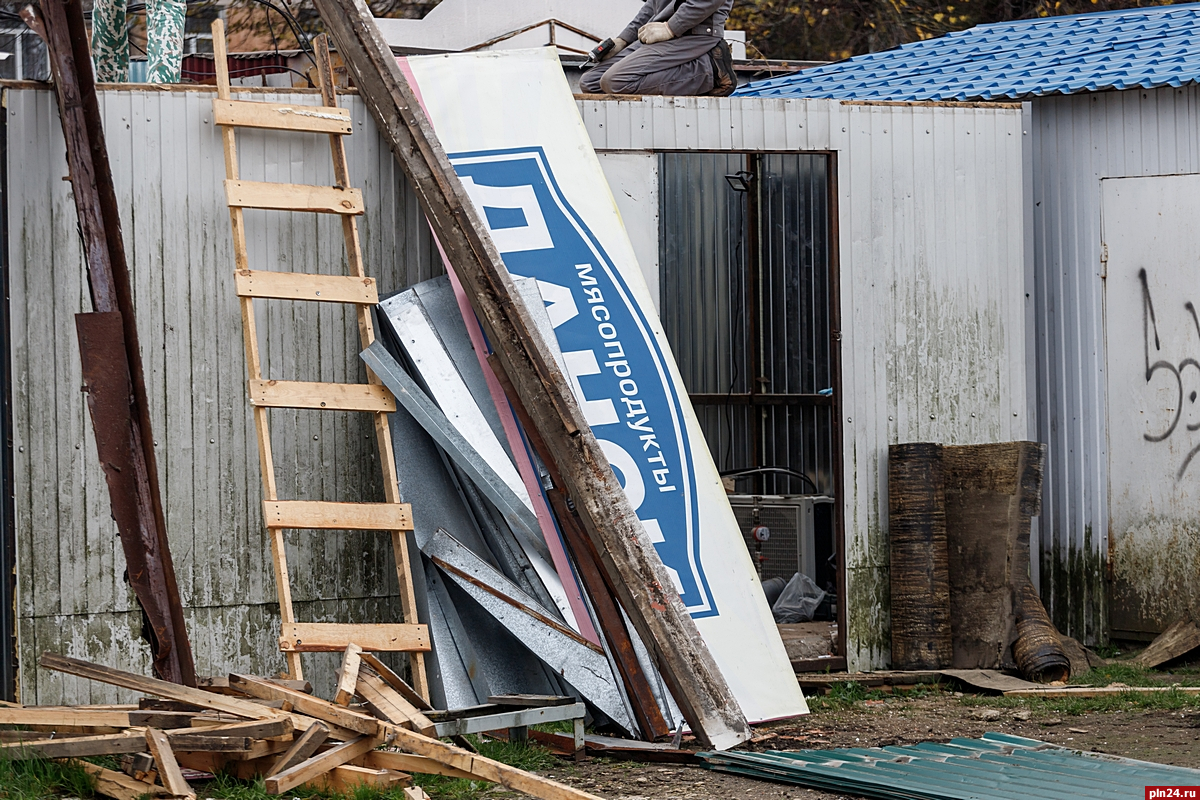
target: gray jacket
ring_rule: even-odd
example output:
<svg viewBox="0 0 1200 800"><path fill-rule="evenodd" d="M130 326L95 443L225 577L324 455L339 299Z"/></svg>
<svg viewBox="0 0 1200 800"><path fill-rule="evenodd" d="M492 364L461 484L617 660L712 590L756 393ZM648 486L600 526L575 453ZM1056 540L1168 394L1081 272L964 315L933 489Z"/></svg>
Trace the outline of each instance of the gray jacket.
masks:
<svg viewBox="0 0 1200 800"><path fill-rule="evenodd" d="M724 24L732 9L734 0L646 0L639 13L619 37L629 43L637 41L639 28L652 21L666 21L676 37L690 34L724 37Z"/></svg>

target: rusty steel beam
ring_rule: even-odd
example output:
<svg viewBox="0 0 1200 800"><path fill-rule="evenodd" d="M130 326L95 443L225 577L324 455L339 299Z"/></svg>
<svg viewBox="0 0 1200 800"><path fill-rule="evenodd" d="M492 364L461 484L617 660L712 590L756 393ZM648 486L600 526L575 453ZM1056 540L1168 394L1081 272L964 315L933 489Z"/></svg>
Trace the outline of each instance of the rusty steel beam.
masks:
<svg viewBox="0 0 1200 800"><path fill-rule="evenodd" d="M95 315L81 315L77 321L89 400L99 453L108 483L113 515L118 524L130 581L151 628L155 673L165 680L195 686L195 671L166 532L146 388L139 347L131 282L123 246L117 201L108 159L81 0L43 0L38 11L27 5L20 15L46 41L67 150L68 176L72 186L86 263L90 294ZM102 330L107 337L119 333L120 348L96 338ZM123 399L113 394L124 380L127 390ZM104 397L97 403L95 392Z"/></svg>
<svg viewBox="0 0 1200 800"><path fill-rule="evenodd" d="M481 217L471 203L425 113L381 35L364 0L315 0L316 7L367 107L409 181L504 368L552 457L614 589L644 643L649 647L672 694L700 742L722 750L749 739L752 734L744 713L674 587L668 572L631 505L571 392L567 381L522 301Z"/></svg>

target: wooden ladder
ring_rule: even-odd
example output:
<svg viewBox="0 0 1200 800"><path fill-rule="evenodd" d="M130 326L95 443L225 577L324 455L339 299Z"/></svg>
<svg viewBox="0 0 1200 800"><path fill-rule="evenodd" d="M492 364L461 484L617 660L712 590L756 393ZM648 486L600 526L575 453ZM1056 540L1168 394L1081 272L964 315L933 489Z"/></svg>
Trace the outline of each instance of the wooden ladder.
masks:
<svg viewBox="0 0 1200 800"><path fill-rule="evenodd" d="M412 527L410 505L401 502L387 414L396 410L395 398L368 369L369 384L308 383L265 379L262 374L253 300L260 298L339 303L355 305L361 346L366 349L375 339L370 307L379 301L375 281L365 275L356 220L365 208L360 190L351 188L343 137L353 132L349 113L337 105L327 39L322 35L314 42L323 106L288 105L232 100L223 20L215 20L213 29L218 96L213 102L214 122L222 127L226 173L225 187L233 231L236 291L240 301L249 380L248 389L256 425L264 498L264 520L270 536L282 626L279 645L286 655L290 677L302 679L300 652L343 651L351 641L365 650L409 652L413 686L424 697L429 698L423 654L430 649L427 625L418 624L406 534ZM297 623L293 609L283 532L289 529L388 531L391 535L405 624ZM277 493L268 421L268 408L356 411L373 414L387 502L370 504L279 500ZM248 263L243 210L247 208L336 214L341 218L350 275L323 275L251 270ZM336 187L243 181L239 177L236 131L240 127L329 134Z"/></svg>

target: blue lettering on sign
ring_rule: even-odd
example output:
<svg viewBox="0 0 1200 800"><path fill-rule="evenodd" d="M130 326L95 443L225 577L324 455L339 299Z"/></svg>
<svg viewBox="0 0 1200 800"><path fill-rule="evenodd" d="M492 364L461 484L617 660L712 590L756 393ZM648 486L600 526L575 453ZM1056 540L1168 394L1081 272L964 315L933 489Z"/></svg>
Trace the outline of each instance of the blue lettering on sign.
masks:
<svg viewBox="0 0 1200 800"><path fill-rule="evenodd" d="M512 275L536 278L560 347L569 380L582 411L693 617L713 616L718 613L700 563L696 488L692 471L691 448L680 401L659 344L623 278L592 232L563 196L541 147L456 154L449 156L465 188L489 226L494 241Z"/></svg>

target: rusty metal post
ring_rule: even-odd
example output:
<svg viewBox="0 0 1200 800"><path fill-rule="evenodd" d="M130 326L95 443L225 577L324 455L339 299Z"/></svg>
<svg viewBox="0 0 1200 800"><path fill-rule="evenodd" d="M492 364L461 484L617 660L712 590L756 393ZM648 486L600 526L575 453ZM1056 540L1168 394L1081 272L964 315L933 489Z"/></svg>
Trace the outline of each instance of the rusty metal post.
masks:
<svg viewBox="0 0 1200 800"><path fill-rule="evenodd" d="M131 283L123 247L117 202L107 155L81 0L43 0L39 11L27 6L20 15L47 43L67 152L68 167L88 271L88 283L95 314L78 315L77 322L86 383L93 394L89 400L99 453L107 477L114 519L118 524L130 581L151 628L155 672L164 679L195 686L195 671L166 533L148 404L137 333ZM129 387L123 398L118 396L121 384ZM106 340L118 335L119 347Z"/></svg>

